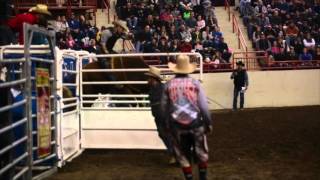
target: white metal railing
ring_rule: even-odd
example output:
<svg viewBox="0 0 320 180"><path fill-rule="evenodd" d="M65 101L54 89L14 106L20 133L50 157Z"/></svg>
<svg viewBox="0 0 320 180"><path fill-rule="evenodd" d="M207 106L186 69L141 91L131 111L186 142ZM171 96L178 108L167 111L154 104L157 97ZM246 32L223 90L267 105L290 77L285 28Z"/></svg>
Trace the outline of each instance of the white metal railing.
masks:
<svg viewBox="0 0 320 180"><path fill-rule="evenodd" d="M80 63L80 90L81 108L82 110L95 109L106 109L113 110L118 109L125 110L123 109L134 110L140 110L138 109L150 110L149 106L147 107L142 107L138 104L149 104L148 100L144 99L148 97L147 94L134 94L136 95L126 94L84 94L83 89L83 85L142 85L147 84L147 81L130 81L126 80L104 81L83 81L83 73L93 73L97 72L101 73L132 72L141 72L141 73L149 71L149 68L122 68L124 67L113 69L83 69L82 63ZM199 80L202 80L203 76L203 59L200 53L193 52L191 53L141 53L119 54L91 55L81 57L84 58L97 58L95 59L104 58L127 57L141 57L142 62L144 57L148 57L160 56L169 57L181 55L193 56L196 58L190 58L192 62L197 64L198 66L196 70L199 74ZM137 106L129 107L113 107L115 106L100 108L102 107L84 107L84 104L93 104L96 103L121 104L134 104ZM165 67L157 67L163 72L172 73L169 68ZM85 98L96 98L96 100L88 100ZM107 97L108 99L101 100L102 97ZM139 100L136 98L145 98ZM109 59L103 59L106 61ZM126 99L130 97L130 100ZM120 59L114 59L117 60L122 60Z"/></svg>

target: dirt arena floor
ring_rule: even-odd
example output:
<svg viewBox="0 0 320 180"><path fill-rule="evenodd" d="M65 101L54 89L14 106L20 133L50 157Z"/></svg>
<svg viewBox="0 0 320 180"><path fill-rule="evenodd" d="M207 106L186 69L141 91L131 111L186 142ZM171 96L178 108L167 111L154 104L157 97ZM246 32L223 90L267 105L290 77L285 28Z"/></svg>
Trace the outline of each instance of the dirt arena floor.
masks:
<svg viewBox="0 0 320 180"><path fill-rule="evenodd" d="M248 110L236 112L213 112L214 120L214 128L213 132L209 137L210 157L208 179L213 180L320 180L320 106L317 107L303 107L272 109L262 109ZM159 180L179 180L183 179L182 173L178 167L167 165L168 158L164 151L141 150L87 150L83 154L66 165L50 178L50 180Z"/></svg>

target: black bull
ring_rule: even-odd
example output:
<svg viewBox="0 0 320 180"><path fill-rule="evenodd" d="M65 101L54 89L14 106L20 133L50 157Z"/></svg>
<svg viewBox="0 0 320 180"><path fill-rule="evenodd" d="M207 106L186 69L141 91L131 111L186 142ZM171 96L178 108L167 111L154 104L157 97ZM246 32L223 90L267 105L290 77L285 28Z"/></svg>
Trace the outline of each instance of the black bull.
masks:
<svg viewBox="0 0 320 180"><path fill-rule="evenodd" d="M103 94L147 94L148 90L147 84L107 84L109 85L103 84L91 84L89 85L83 85L83 94L91 94L96 95L100 93ZM146 65L142 57L115 57L111 58L104 58L94 62L88 64L83 67L84 70L89 69L135 69L148 68L148 65ZM89 82L110 81L108 82L117 81L147 81L147 78L144 74L144 72L130 72L124 71L126 72L83 72L82 77L82 82ZM96 98L84 98L84 100L93 100ZM84 106L90 106L92 103L85 103Z"/></svg>

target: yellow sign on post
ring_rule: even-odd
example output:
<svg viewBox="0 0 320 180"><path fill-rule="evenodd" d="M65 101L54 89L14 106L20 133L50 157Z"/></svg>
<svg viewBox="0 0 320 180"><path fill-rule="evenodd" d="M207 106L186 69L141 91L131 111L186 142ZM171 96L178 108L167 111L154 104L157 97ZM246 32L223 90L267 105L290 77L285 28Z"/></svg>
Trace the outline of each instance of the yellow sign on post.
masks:
<svg viewBox="0 0 320 180"><path fill-rule="evenodd" d="M50 93L50 83L49 78L50 80L49 70L44 68L38 68L36 69L36 73L37 105L37 118L38 140L38 154L39 158L43 158L49 155L51 151L51 122Z"/></svg>

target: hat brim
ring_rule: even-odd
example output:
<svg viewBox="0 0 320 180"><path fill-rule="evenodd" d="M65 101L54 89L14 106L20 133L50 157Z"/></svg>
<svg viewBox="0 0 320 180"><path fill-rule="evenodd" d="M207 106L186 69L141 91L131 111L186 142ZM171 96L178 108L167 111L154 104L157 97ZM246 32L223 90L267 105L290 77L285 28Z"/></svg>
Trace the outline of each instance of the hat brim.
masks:
<svg viewBox="0 0 320 180"><path fill-rule="evenodd" d="M192 73L196 70L197 66L197 65L192 63L187 66L186 68L182 69L177 68L177 64L176 64L169 62L168 65L169 69L173 71L174 73L179 74L188 74Z"/></svg>
<svg viewBox="0 0 320 180"><path fill-rule="evenodd" d="M38 9L35 7L32 8L31 9L30 7L29 12L35 13L42 14L50 16L52 15L51 12L50 12L47 10Z"/></svg>
<svg viewBox="0 0 320 180"><path fill-rule="evenodd" d="M144 73L144 75L154 78L158 80L162 81L162 78L161 77L149 72L145 72L147 73Z"/></svg>
<svg viewBox="0 0 320 180"><path fill-rule="evenodd" d="M116 21L112 23L115 25L113 26L119 26L124 29L125 32L129 32L129 30L127 26L123 25L123 24Z"/></svg>

